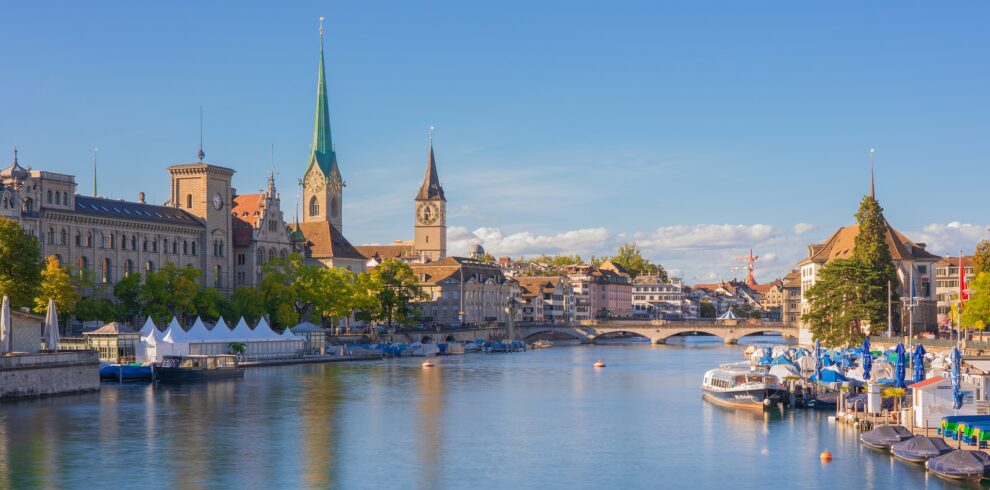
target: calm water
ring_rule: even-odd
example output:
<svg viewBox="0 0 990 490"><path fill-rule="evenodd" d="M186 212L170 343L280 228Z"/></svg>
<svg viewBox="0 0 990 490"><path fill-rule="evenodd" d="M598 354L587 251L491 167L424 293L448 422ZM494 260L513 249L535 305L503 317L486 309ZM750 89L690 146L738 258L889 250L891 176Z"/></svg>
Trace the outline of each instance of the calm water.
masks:
<svg viewBox="0 0 990 490"><path fill-rule="evenodd" d="M562 347L511 355L474 355L440 358L437 369L425 370L416 359L249 369L243 381L176 387L105 384L99 394L53 398L0 405L0 488L647 488L691 486L695 488L941 488L953 485L929 476L921 469L859 446L851 429L829 425L825 413L795 410L774 417L723 408L703 402L698 387L704 371L721 363L741 360L742 347L695 341L679 345L607 345ZM836 455L832 464L819 463L818 454L827 447ZM598 357L608 361L608 368L596 370L590 366Z"/></svg>

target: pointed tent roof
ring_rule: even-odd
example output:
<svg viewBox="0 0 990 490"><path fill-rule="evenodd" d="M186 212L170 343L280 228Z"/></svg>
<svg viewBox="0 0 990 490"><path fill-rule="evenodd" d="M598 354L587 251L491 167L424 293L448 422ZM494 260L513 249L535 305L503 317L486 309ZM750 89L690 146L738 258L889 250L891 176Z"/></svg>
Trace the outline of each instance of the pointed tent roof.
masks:
<svg viewBox="0 0 990 490"><path fill-rule="evenodd" d="M217 321L212 330L210 330L211 340L234 340L232 332L222 317L219 317Z"/></svg>
<svg viewBox="0 0 990 490"><path fill-rule="evenodd" d="M146 337L153 333L153 331L157 331L157 328L153 321L153 319L149 316L143 326L140 330L142 337Z"/></svg>
<svg viewBox="0 0 990 490"><path fill-rule="evenodd" d="M253 332L255 337L259 340L274 340L282 338L271 329L266 320L262 317L259 321L255 328Z"/></svg>
<svg viewBox="0 0 990 490"><path fill-rule="evenodd" d="M200 317L197 317L194 323L187 332L188 340L197 341L209 340L211 336L210 331L206 329L205 325Z"/></svg>
<svg viewBox="0 0 990 490"><path fill-rule="evenodd" d="M718 319L723 320L735 320L740 319L740 317L734 313L733 309L729 308L725 313L718 317Z"/></svg>
<svg viewBox="0 0 990 490"><path fill-rule="evenodd" d="M325 177L330 178L334 172L339 174L334 147L332 142L329 115L329 108L325 78L325 70L322 32L321 31L320 57L318 77L317 98L313 137L307 173L314 165L318 166Z"/></svg>
<svg viewBox="0 0 990 490"><path fill-rule="evenodd" d="M236 340L245 341L253 338L252 332L243 316L232 331L231 335L232 339Z"/></svg>
<svg viewBox="0 0 990 490"><path fill-rule="evenodd" d="M176 317L173 318L165 332L163 339L168 336L169 342L175 342L186 341L188 336L186 332L179 323Z"/></svg>
<svg viewBox="0 0 990 490"><path fill-rule="evenodd" d="M431 135L431 141L429 147L426 171L422 185L415 200L430 200L437 199L446 201L443 190L439 181L438 173L436 169L435 159Z"/></svg>

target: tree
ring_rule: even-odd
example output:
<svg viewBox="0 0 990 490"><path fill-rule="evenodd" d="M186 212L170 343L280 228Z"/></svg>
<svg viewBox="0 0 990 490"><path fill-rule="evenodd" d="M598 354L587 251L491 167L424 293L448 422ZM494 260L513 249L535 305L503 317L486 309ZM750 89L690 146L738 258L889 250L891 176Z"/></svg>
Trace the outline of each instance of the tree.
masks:
<svg viewBox="0 0 990 490"><path fill-rule="evenodd" d="M990 272L990 240L981 240L977 245L973 259L974 271L977 274L984 272Z"/></svg>
<svg viewBox="0 0 990 490"><path fill-rule="evenodd" d="M259 289L264 297L267 311L271 313L271 322L277 326L289 326L294 325L310 311L313 305L319 298L318 286L321 271L325 268L314 265L308 265L304 263L304 259L299 253L294 253L286 258L276 258L271 260L262 267L262 278Z"/></svg>
<svg viewBox="0 0 990 490"><path fill-rule="evenodd" d="M863 341L862 327L867 323L874 329L880 329L882 325L876 322L876 312L878 308L886 309L886 283L881 287L877 285L880 272L862 260L851 259L837 259L829 262L820 270L815 284L806 291L806 298L810 305L810 309L801 319L807 323L814 338L820 340L827 346L853 345Z"/></svg>
<svg viewBox="0 0 990 490"><path fill-rule="evenodd" d="M113 293L117 301L117 308L119 315L119 319L128 322L132 322L137 315L143 310L143 305L141 301L142 281L142 275L131 273L124 277L114 285Z"/></svg>
<svg viewBox="0 0 990 490"><path fill-rule="evenodd" d="M702 301L699 306L699 318L715 318L717 313L714 305L707 301Z"/></svg>
<svg viewBox="0 0 990 490"><path fill-rule="evenodd" d="M63 268L55 256L49 256L46 260L46 267L41 273L41 281L34 302L34 311L38 313L47 312L49 300L53 300L60 315L67 316L71 314L80 298L79 294L75 288L71 277L67 269Z"/></svg>
<svg viewBox="0 0 990 490"><path fill-rule="evenodd" d="M365 298L358 298L358 304L362 305L362 317L374 321L384 321L390 326L394 324L405 325L413 322L418 314L418 310L413 302L423 298L423 293L409 265L393 259L386 259L384 262L358 281L359 287L363 289L361 293Z"/></svg>
<svg viewBox="0 0 990 490"><path fill-rule="evenodd" d="M15 221L0 217L0 296L8 295L11 307L28 307L33 305L37 290L41 277L42 266L39 245L36 238L27 234L23 228Z"/></svg>
<svg viewBox="0 0 990 490"><path fill-rule="evenodd" d="M626 243L619 247L616 255L609 258L609 260L623 267L633 279L644 274L659 275L662 281L667 281L667 273L661 265L652 263L643 257L641 252L638 248L635 243Z"/></svg>
<svg viewBox="0 0 990 490"><path fill-rule="evenodd" d="M870 296L862 298L862 305L868 307L866 320L873 325L882 325L885 329L888 321L887 292L888 284L893 286L898 284L897 272L892 260L890 250L886 242L887 224L878 201L873 196L865 196L856 215L859 231L855 239L852 257L864 263L875 272L868 275L867 280L871 281L868 288ZM899 300L897 290L892 288L891 295L895 305Z"/></svg>
<svg viewBox="0 0 990 490"><path fill-rule="evenodd" d="M982 330L990 323L990 272L980 272L968 286L972 291L968 299L963 306L961 328L977 329Z"/></svg>
<svg viewBox="0 0 990 490"><path fill-rule="evenodd" d="M238 313L238 317L243 316L248 323L256 323L266 312L264 296L259 289L253 288L241 287L234 290L232 297L232 302ZM229 321L236 321L234 317L229 318L225 317Z"/></svg>
<svg viewBox="0 0 990 490"><path fill-rule="evenodd" d="M81 321L93 321L108 322L117 318L118 313L113 303L109 300L101 297L91 296L79 300L76 305L75 310L75 318Z"/></svg>
<svg viewBox="0 0 990 490"><path fill-rule="evenodd" d="M191 266L179 268L172 263L168 263L156 272L148 273L144 285L141 289L139 298L144 307L145 314L149 316L159 325L165 324L170 321L173 316L183 321L194 315L197 309L196 300L201 288L199 281L202 271Z"/></svg>
<svg viewBox="0 0 990 490"><path fill-rule="evenodd" d="M324 317L330 318L333 325L337 325L337 319L345 319L349 327L350 316L360 303L358 298L359 292L355 284L356 276L350 271L338 268L322 269L317 277L318 282L312 286L316 288L318 292L314 305L315 309Z"/></svg>
<svg viewBox="0 0 990 490"><path fill-rule="evenodd" d="M216 322L221 315L220 311L222 302L226 301L216 288L202 288L197 293L194 300L196 315L207 322Z"/></svg>

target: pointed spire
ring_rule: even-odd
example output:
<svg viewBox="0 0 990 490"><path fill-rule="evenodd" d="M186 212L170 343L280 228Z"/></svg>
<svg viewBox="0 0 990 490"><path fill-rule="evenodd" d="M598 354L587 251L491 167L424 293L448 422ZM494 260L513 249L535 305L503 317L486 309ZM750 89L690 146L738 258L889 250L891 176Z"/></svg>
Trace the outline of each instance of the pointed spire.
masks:
<svg viewBox="0 0 990 490"><path fill-rule="evenodd" d="M874 165L874 159L875 149L870 149L870 161L871 165L870 174L870 197L875 199L875 188Z"/></svg>
<svg viewBox="0 0 990 490"><path fill-rule="evenodd" d="M431 126L429 132L429 146L426 173L422 184L418 194L415 200L422 200L439 199L445 201L444 192L440 183L436 166L432 140L434 127Z"/></svg>
<svg viewBox="0 0 990 490"><path fill-rule="evenodd" d="M18 150L16 145L15 144L13 151L13 165L18 165Z"/></svg>
<svg viewBox="0 0 990 490"><path fill-rule="evenodd" d="M320 55L315 119L309 164L307 171L315 164L319 166L325 177L330 177L332 170L336 165L335 153L332 141L329 117L329 108L326 84L324 53L324 29L323 22L325 17L320 17Z"/></svg>

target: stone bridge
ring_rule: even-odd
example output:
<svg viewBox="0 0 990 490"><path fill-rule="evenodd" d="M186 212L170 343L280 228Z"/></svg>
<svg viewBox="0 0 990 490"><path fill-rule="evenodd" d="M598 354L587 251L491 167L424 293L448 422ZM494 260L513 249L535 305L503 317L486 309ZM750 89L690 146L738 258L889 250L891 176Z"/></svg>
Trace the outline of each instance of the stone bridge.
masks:
<svg viewBox="0 0 990 490"><path fill-rule="evenodd" d="M669 337L687 334L706 334L720 337L726 344L735 344L742 337L772 332L781 334L786 337L798 338L798 326L782 323L711 322L686 321L682 322L648 321L601 321L599 322L583 322L577 325L520 325L516 327L516 337L525 341L539 334L552 333L565 335L579 340L583 343L593 343L600 338L621 334L631 334L649 338L653 344L664 344Z"/></svg>

